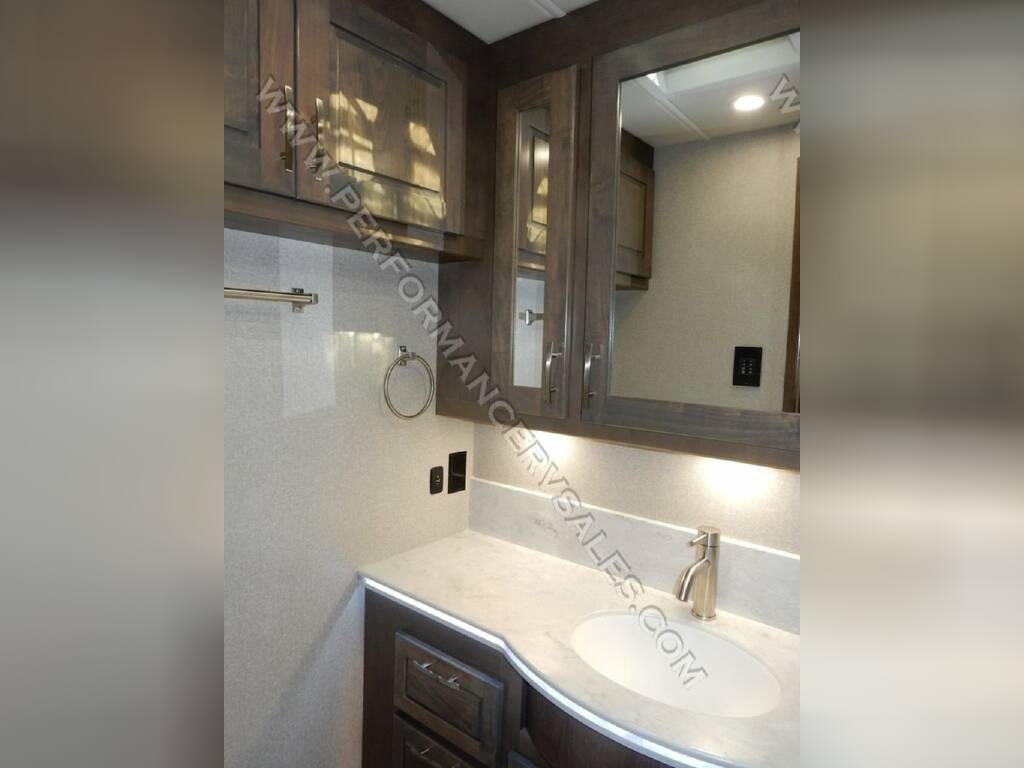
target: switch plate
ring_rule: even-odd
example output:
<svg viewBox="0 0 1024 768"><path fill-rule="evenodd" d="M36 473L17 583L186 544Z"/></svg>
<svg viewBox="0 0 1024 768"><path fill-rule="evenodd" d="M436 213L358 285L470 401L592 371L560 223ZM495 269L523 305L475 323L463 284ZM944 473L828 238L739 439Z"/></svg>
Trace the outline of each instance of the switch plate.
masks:
<svg viewBox="0 0 1024 768"><path fill-rule="evenodd" d="M467 461L467 451L449 453L448 462L448 494L464 491L466 487Z"/></svg>
<svg viewBox="0 0 1024 768"><path fill-rule="evenodd" d="M732 384L737 386L760 387L763 347L742 347L736 346L734 354L733 379Z"/></svg>
<svg viewBox="0 0 1024 768"><path fill-rule="evenodd" d="M430 469L430 477L429 484L430 494L438 494L443 490L444 476L444 468L441 466L436 466Z"/></svg>

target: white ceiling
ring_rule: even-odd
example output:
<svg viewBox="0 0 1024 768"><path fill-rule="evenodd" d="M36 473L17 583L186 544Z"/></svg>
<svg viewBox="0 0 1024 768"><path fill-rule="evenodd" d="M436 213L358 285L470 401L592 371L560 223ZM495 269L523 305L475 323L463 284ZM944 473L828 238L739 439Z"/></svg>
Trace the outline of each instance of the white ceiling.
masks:
<svg viewBox="0 0 1024 768"><path fill-rule="evenodd" d="M589 4L595 0L425 0L425 2L487 43L491 43L525 29L565 15L575 9Z"/></svg>
<svg viewBox="0 0 1024 768"><path fill-rule="evenodd" d="M799 108L788 112L782 112L783 99L772 95L784 74L798 92L800 80L800 34L796 33L670 69L623 83L621 95L623 128L656 147L794 124L799 120ZM753 112L737 112L731 105L738 96L757 94L766 99L763 107Z"/></svg>

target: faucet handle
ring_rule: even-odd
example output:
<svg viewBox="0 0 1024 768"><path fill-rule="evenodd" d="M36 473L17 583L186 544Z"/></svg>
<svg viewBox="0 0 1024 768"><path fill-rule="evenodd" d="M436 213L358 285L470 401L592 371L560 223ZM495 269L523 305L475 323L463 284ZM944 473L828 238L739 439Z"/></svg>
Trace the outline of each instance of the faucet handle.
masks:
<svg viewBox="0 0 1024 768"><path fill-rule="evenodd" d="M689 546L703 545L706 547L718 547L720 539L720 529L712 526L698 526L698 536L693 539L689 542Z"/></svg>

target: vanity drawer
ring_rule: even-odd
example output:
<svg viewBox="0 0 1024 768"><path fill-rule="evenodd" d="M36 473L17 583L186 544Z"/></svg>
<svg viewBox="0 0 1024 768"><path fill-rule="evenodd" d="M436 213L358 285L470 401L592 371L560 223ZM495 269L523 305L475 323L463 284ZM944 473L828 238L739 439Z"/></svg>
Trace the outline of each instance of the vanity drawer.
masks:
<svg viewBox="0 0 1024 768"><path fill-rule="evenodd" d="M462 760L446 749L428 735L415 728L397 715L394 722L394 742L392 768L473 768L470 764Z"/></svg>
<svg viewBox="0 0 1024 768"><path fill-rule="evenodd" d="M395 634L394 704L398 709L436 733L464 752L488 766L496 766L503 706L504 684L401 631Z"/></svg>
<svg viewBox="0 0 1024 768"><path fill-rule="evenodd" d="M510 752L508 758L508 768L537 768L537 766L516 752Z"/></svg>

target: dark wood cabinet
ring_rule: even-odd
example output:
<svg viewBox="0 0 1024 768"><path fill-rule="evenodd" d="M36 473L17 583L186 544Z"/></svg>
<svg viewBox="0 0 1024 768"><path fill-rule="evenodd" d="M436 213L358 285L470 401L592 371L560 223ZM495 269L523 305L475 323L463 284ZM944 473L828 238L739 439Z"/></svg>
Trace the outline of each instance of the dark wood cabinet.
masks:
<svg viewBox="0 0 1024 768"><path fill-rule="evenodd" d="M504 698L504 683L401 631L395 638L394 702L397 709L426 726L484 765L492 766L496 764Z"/></svg>
<svg viewBox="0 0 1024 768"><path fill-rule="evenodd" d="M492 356L493 374L514 406L523 414L564 418L569 410L567 353L574 226L573 222L578 74L574 66L503 89L498 95L497 151Z"/></svg>
<svg viewBox="0 0 1024 768"><path fill-rule="evenodd" d="M444 52L408 28L356 0L297 0L299 111L310 119L309 151L318 147L338 165L329 171L318 167L314 156L299 177L298 194L303 200L345 208L352 207L346 196L338 197L339 190L351 184L375 218L434 230L461 233L463 229L463 200L465 185L466 66L460 59Z"/></svg>
<svg viewBox="0 0 1024 768"><path fill-rule="evenodd" d="M502 653L369 589L366 594L364 684L363 766L400 768L650 768L663 768L661 763L634 752L576 720L539 694L514 670Z"/></svg>
<svg viewBox="0 0 1024 768"><path fill-rule="evenodd" d="M488 256L493 205L493 165L467 179L467 163L484 153L492 163L494 126L486 102L490 86L484 43L419 0L225 0L225 225L234 228L356 248L378 225L407 258L442 262L483 260ZM355 198L374 218L355 223L349 221ZM477 111L468 113L472 98Z"/></svg>
<svg viewBox="0 0 1024 768"><path fill-rule="evenodd" d="M799 467L799 415L701 404L613 395L611 378L616 304L654 297L658 268L653 262L654 171L652 147L621 128L618 85L626 79L768 38L799 27L798 0L760 0L726 12L710 0L687 4L646 0L642 9L605 0L488 46L420 0L225 0L225 224L231 227L363 249L370 228L350 221L351 185L396 249L409 258L439 261L438 300L442 318L462 342L458 356L489 374L530 428L792 468ZM491 389L471 390L446 346L437 357L436 411L443 415L486 421ZM786 370L786 408L796 409L796 354Z"/></svg>
<svg viewBox="0 0 1024 768"><path fill-rule="evenodd" d="M524 694L525 729L529 734L537 752L546 765L556 768L666 768L665 764L654 759L637 753L611 740L576 720L553 704L528 685Z"/></svg>
<svg viewBox="0 0 1024 768"><path fill-rule="evenodd" d="M400 737L395 730L404 721L470 766L492 766L504 768L506 755L513 747L521 725L522 681L501 653L373 591L366 590L365 626L363 732L363 766L419 765L411 756L396 757L395 746Z"/></svg>
<svg viewBox="0 0 1024 768"><path fill-rule="evenodd" d="M226 182L282 195L294 195L296 187L294 161L287 146L285 126L290 108L284 99L260 99L261 91L269 83L268 92L285 88L294 95L294 8L292 0L224 0L224 173Z"/></svg>

